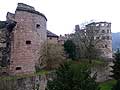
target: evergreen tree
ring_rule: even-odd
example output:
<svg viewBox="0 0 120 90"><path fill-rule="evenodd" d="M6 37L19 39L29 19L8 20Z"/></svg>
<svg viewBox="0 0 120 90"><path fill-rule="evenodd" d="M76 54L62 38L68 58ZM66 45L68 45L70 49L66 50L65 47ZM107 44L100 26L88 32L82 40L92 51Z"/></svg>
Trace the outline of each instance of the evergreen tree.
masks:
<svg viewBox="0 0 120 90"><path fill-rule="evenodd" d="M120 90L120 80L118 80L116 84L113 86L112 90Z"/></svg>
<svg viewBox="0 0 120 90"><path fill-rule="evenodd" d="M51 80L48 80L47 89L48 90L100 90L97 83L95 82L95 78L90 76L90 71L89 71L87 66L85 65L77 64L79 65L74 64L66 63L64 65L60 65L62 66L58 68L55 73L56 75L55 79L54 77L53 80L49 81Z"/></svg>
<svg viewBox="0 0 120 90"><path fill-rule="evenodd" d="M112 66L111 66L113 70L110 72L114 73L110 76L116 80L120 80L120 52L119 48L115 54L115 61L113 61L114 65Z"/></svg>
<svg viewBox="0 0 120 90"><path fill-rule="evenodd" d="M120 51L119 48L115 54L115 61L113 61L114 65L112 67L113 70L110 72L114 73L110 76L113 78L118 81L117 82L113 87L112 90L120 90Z"/></svg>
<svg viewBox="0 0 120 90"><path fill-rule="evenodd" d="M68 57L74 60L76 57L76 46L72 40L67 40L64 44L64 49L66 53L67 55L68 53Z"/></svg>

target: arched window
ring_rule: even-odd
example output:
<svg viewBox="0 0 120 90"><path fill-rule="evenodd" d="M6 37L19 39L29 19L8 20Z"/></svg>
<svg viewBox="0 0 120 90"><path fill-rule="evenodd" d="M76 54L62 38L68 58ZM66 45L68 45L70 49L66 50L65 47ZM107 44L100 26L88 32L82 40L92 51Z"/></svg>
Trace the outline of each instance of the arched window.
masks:
<svg viewBox="0 0 120 90"><path fill-rule="evenodd" d="M107 33L109 33L109 29L107 29Z"/></svg>
<svg viewBox="0 0 120 90"><path fill-rule="evenodd" d="M102 33L105 33L105 30L102 30Z"/></svg>

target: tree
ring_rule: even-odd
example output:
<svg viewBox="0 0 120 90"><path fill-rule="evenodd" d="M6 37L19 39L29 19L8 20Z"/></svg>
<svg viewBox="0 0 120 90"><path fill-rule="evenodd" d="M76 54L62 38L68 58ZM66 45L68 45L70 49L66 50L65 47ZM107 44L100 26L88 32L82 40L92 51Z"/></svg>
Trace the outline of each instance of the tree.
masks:
<svg viewBox="0 0 120 90"><path fill-rule="evenodd" d="M49 69L54 69L64 62L65 62L65 58L64 49L61 45L57 44L48 43L47 46L47 60L46 61L48 70Z"/></svg>
<svg viewBox="0 0 120 90"><path fill-rule="evenodd" d="M40 70L38 69L44 68L49 69L49 70L57 68L57 67L65 61L64 49L61 45L53 43L45 43L40 47L42 47L39 52L39 56L40 55L38 59L39 62L36 68L36 69Z"/></svg>
<svg viewBox="0 0 120 90"><path fill-rule="evenodd" d="M115 54L115 61L114 59L113 64L115 65L111 66L113 70L110 72L114 73L110 76L116 80L120 80L120 52L119 48Z"/></svg>
<svg viewBox="0 0 120 90"><path fill-rule="evenodd" d="M120 90L120 80L117 80L116 84L113 86L112 90Z"/></svg>
<svg viewBox="0 0 120 90"><path fill-rule="evenodd" d="M99 32L93 28L90 28L85 25L83 29L82 27L81 30L78 26L76 30L75 29L75 34L73 38L72 39L75 43L78 50L79 48L80 54L80 56L81 58L85 58L89 59L90 64L92 61L92 59L95 59L99 57L101 52L99 49L100 43L101 42L102 42L101 46L106 42L104 41L103 43L102 40L103 42L102 38L99 38L103 35L101 33L97 33Z"/></svg>
<svg viewBox="0 0 120 90"><path fill-rule="evenodd" d="M120 51L119 48L115 54L115 61L113 61L114 65L112 66L111 66L113 70L111 71L112 73L112 75L109 75L116 80L117 80L116 84L113 86L112 90L120 90Z"/></svg>
<svg viewBox="0 0 120 90"><path fill-rule="evenodd" d="M66 63L62 65L56 70L55 74L56 76L56 77L52 79L54 80L48 80L47 89L48 90L99 90L98 83L95 82L95 77L91 77L90 74L90 70L87 69L89 68L85 65L79 64L78 65L76 64Z"/></svg>
<svg viewBox="0 0 120 90"><path fill-rule="evenodd" d="M64 49L66 53L67 55L68 53L68 57L74 60L76 57L76 46L72 40L67 40L64 44Z"/></svg>

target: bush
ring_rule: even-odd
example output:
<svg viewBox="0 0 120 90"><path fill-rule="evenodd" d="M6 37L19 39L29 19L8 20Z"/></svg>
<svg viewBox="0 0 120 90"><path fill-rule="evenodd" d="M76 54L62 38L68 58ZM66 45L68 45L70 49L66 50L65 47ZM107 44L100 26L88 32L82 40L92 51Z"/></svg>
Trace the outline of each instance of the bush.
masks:
<svg viewBox="0 0 120 90"><path fill-rule="evenodd" d="M72 63L66 63L62 65L56 70L56 73L55 71L56 77L52 79L54 80L49 80L47 86L47 90L99 90L100 88L98 87L98 83L95 82L95 77L93 76L92 78L90 75L91 73L87 66L87 65L78 64Z"/></svg>

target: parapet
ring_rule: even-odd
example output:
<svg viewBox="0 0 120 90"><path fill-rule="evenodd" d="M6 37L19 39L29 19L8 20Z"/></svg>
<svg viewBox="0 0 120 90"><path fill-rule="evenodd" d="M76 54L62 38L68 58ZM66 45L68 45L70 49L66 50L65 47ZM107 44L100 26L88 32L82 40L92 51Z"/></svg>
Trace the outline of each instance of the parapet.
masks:
<svg viewBox="0 0 120 90"><path fill-rule="evenodd" d="M96 27L101 26L103 27L104 26L110 27L111 25L111 23L109 22L94 22L87 24L86 27L91 26L98 26Z"/></svg>
<svg viewBox="0 0 120 90"><path fill-rule="evenodd" d="M8 12L7 11L6 19L9 20L14 20L15 18L15 14Z"/></svg>
<svg viewBox="0 0 120 90"><path fill-rule="evenodd" d="M18 8L22 8L28 10L35 10L35 8L26 4L22 3L18 3L17 9Z"/></svg>
<svg viewBox="0 0 120 90"><path fill-rule="evenodd" d="M47 19L45 15L35 10L35 8L26 4L20 3L19 2L16 10L17 11L24 11L35 14L43 16L46 20L47 22Z"/></svg>

